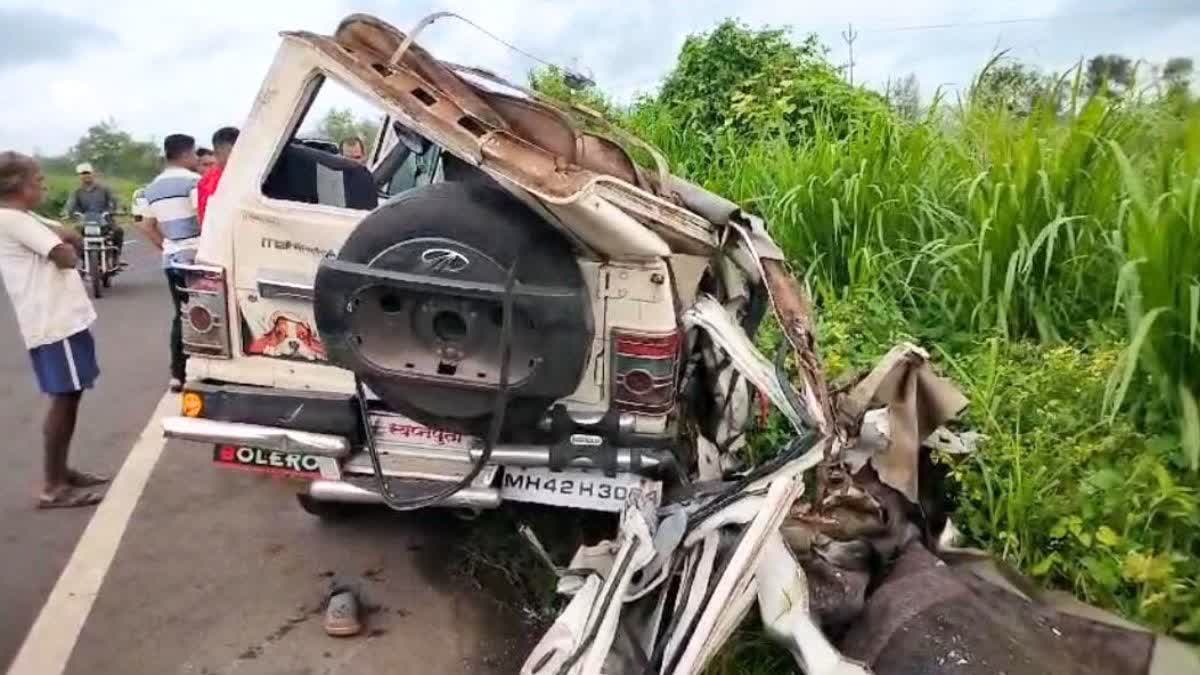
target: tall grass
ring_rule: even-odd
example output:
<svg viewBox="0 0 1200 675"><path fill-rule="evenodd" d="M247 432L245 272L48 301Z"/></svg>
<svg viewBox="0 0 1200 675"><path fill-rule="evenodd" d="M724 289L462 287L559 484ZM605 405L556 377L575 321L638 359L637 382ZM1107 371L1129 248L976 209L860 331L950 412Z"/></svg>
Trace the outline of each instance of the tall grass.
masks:
<svg viewBox="0 0 1200 675"><path fill-rule="evenodd" d="M973 540L1043 581L1160 630L1200 643L1200 257L1200 103L1188 97L1082 96L1078 70L1028 105L975 86L963 101L938 101L920 120L868 109L798 128L698 128L687 124L687 105L650 98L636 104L623 121L666 153L676 171L763 214L776 239L816 292L824 363L832 377L868 367L898 340L915 338L930 349L972 400L965 422L991 437L981 453L951 466L957 505L955 519ZM767 673L774 667L752 637L730 647L713 672L742 672L745 662ZM755 436L754 450L766 453L779 442L770 426Z"/></svg>
<svg viewBox="0 0 1200 675"><path fill-rule="evenodd" d="M1200 112L1177 113L1150 102L1096 97L1085 101L1075 86L1065 113L1041 104L1025 115L972 99L936 107L918 121L883 113L862 117L850 126L819 124L803 139L768 137L750 139L718 131L704 138L682 130L668 112L651 104L635 109L628 122L665 153L679 171L765 215L780 245L824 298L836 297L858 287L878 288L897 299L917 322L948 335L986 335L1053 342L1083 338L1131 316L1130 337L1145 334L1118 371L1109 404L1119 407L1130 382L1150 372L1173 416L1184 423L1181 434L1194 464L1200 451L1200 425L1196 402L1200 390L1200 224L1197 220L1200 203Z"/></svg>
<svg viewBox="0 0 1200 675"><path fill-rule="evenodd" d="M1181 421L1181 438L1188 461L1194 471L1200 464L1200 413L1196 402L1200 391L1200 116L1192 116L1173 130L1174 136L1164 149L1141 167L1115 144L1111 150L1120 165L1127 196L1123 203L1125 258L1123 293L1130 321L1131 344L1125 356L1126 367L1110 406L1115 410L1122 402L1137 359L1141 359L1157 378L1162 398L1169 402Z"/></svg>

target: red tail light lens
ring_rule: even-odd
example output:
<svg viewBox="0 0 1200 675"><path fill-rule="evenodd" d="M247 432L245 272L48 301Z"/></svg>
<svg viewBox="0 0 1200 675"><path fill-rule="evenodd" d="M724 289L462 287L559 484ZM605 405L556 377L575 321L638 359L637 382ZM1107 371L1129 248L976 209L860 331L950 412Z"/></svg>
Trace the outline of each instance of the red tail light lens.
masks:
<svg viewBox="0 0 1200 675"><path fill-rule="evenodd" d="M182 266L185 273L185 286L177 290L185 296L181 309L185 320L182 325L184 349L187 354L230 359L231 355L228 321L227 288L223 268L204 265Z"/></svg>
<svg viewBox="0 0 1200 675"><path fill-rule="evenodd" d="M678 332L656 334L613 331L614 385L613 402L615 407L621 411L651 414L665 414L674 407L677 366L680 350L680 337Z"/></svg>
<svg viewBox="0 0 1200 675"><path fill-rule="evenodd" d="M211 312L205 306L197 305L190 308L187 313L189 323L192 329L199 333L207 333L212 329L214 324Z"/></svg>

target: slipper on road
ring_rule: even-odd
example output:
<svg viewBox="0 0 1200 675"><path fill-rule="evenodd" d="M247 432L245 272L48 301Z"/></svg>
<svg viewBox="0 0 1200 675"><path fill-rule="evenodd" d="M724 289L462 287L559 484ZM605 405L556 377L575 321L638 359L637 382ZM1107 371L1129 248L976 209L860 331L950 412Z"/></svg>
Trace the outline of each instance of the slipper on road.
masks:
<svg viewBox="0 0 1200 675"><path fill-rule="evenodd" d="M340 591L333 594L329 599L324 618L323 627L328 635L338 637L345 637L355 635L362 631L362 624L359 618L359 605L354 593L350 591Z"/></svg>
<svg viewBox="0 0 1200 675"><path fill-rule="evenodd" d="M82 488L91 487L103 485L108 483L112 480L107 476L100 474L83 471L72 470L68 470L67 478L67 482L71 487Z"/></svg>
<svg viewBox="0 0 1200 675"><path fill-rule="evenodd" d="M71 488L67 488L51 493L45 493L39 496L37 508L40 509L79 508L93 506L100 503L103 499L102 495L90 492L78 492Z"/></svg>

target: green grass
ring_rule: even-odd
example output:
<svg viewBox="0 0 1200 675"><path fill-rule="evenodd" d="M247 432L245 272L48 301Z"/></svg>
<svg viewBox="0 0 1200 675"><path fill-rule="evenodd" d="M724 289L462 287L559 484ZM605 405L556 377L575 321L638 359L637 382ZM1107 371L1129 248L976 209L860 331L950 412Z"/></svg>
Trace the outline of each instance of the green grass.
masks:
<svg viewBox="0 0 1200 675"><path fill-rule="evenodd" d="M762 129L688 126L688 105L648 98L614 117L662 150L677 172L764 215L776 239L815 293L823 361L831 381L869 367L900 339L921 343L971 399L964 423L990 436L979 454L950 466L957 522L970 538L1040 581L1176 637L1200 644L1200 262L1200 106L1129 98L1082 98L1076 83L1065 112L1037 105L1026 115L969 99L953 105L940 104L917 121L870 109L823 124L819 115L798 134L769 119ZM788 657L764 638L752 617L707 671L716 674L790 671ZM780 448L788 432L776 417L754 436L747 459L758 462ZM769 328L759 342L769 353L777 337Z"/></svg>
<svg viewBox="0 0 1200 675"><path fill-rule="evenodd" d="M817 124L806 137L750 136L685 128L668 107L649 99L631 111L625 122L661 148L678 172L759 212L818 300L822 355L832 378L869 366L899 339L916 339L972 399L966 422L992 438L979 455L953 468L959 523L973 539L1047 585L1069 589L1086 600L1178 637L1200 643L1200 240L1200 108L1133 99L1083 98L1074 90L1065 115L1039 106L1025 116L969 100L937 107L919 121L885 113L861 115L853 124ZM772 672L753 630L746 642L733 643L710 672ZM785 430L773 424L752 445L752 457L769 455Z"/></svg>
<svg viewBox="0 0 1200 675"><path fill-rule="evenodd" d="M963 422L989 436L978 455L951 464L956 523L974 540L1046 585L1073 591L1078 597L1185 640L1200 643L1200 476L1190 470L1165 419L1158 421L1159 435L1145 430L1154 425L1125 414L1110 422L1103 413L1112 373L1119 366L1125 346L1118 330L1100 325L1085 339L1046 345L1030 339L1004 339L998 332L945 334L937 325L924 326L911 318L899 302L876 289L862 288L823 298L818 325L824 364L832 380L867 368L895 342L912 338L929 349L945 374L956 381L972 401ZM788 656L763 636L753 615L706 672L712 675L753 675L794 671ZM752 437L750 456L761 458L776 449L788 430L777 414ZM1130 397L1153 397L1155 384L1145 376L1130 383ZM778 338L770 325L760 338L761 348L771 352Z"/></svg>
<svg viewBox="0 0 1200 675"><path fill-rule="evenodd" d="M1175 112L1151 103L1099 98L1074 103L1077 112L1060 117L1042 108L1027 116L968 102L935 110L918 122L885 113L865 115L851 125L818 126L803 140L768 136L750 139L722 132L698 140L674 123L669 112L649 103L630 114L629 123L660 146L681 173L765 215L775 237L821 297L834 298L852 289L871 288L898 302L910 319L938 337L992 335L1011 340L1032 339L1049 344L1087 340L1098 327L1128 317L1129 354L1117 369L1106 402L1112 422L1119 413L1142 415L1146 406L1125 396L1132 378L1148 374L1157 383L1152 402L1175 423L1180 452L1194 468L1200 461L1200 424L1196 401L1200 388L1200 174L1200 111Z"/></svg>

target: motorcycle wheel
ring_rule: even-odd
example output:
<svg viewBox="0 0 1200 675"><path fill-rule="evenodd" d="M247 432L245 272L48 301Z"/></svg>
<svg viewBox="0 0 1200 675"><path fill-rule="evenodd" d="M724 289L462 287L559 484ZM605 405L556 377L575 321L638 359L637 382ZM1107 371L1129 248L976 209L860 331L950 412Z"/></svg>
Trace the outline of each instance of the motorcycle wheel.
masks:
<svg viewBox="0 0 1200 675"><path fill-rule="evenodd" d="M100 255L98 251L92 251L87 254L87 264L88 274L90 278L93 298L98 299L102 298L102 276Z"/></svg>

